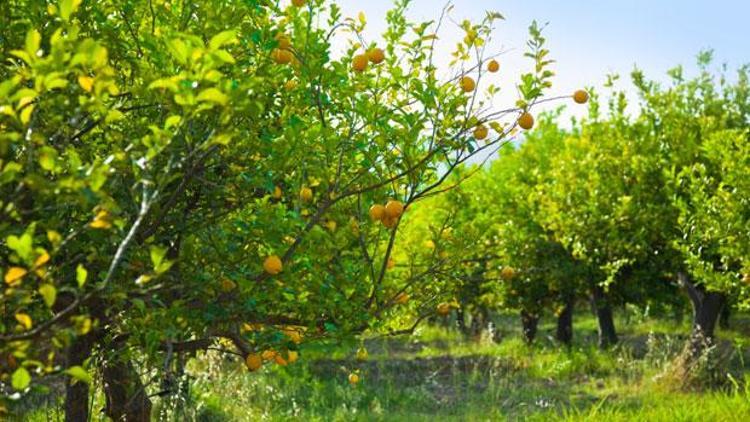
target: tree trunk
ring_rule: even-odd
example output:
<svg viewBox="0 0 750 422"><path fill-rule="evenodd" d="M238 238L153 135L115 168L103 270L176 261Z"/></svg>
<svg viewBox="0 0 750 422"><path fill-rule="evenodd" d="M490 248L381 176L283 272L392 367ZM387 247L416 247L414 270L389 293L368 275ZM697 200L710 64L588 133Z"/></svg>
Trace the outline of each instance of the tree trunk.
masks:
<svg viewBox="0 0 750 422"><path fill-rule="evenodd" d="M573 329L573 318L574 300L573 297L566 299L566 303L561 313L558 315L556 333L556 340L565 345L570 345L572 341Z"/></svg>
<svg viewBox="0 0 750 422"><path fill-rule="evenodd" d="M726 301L726 297L723 293L706 291L702 286L695 286L686 273L678 273L678 280L681 286L685 288L690 299L693 309L693 320L691 336L685 350L687 361L691 362L700 357L713 343L715 327Z"/></svg>
<svg viewBox="0 0 750 422"><path fill-rule="evenodd" d="M483 331L488 321L488 313L483 309L477 309L471 316L471 322L469 330L470 336L477 340L480 338Z"/></svg>
<svg viewBox="0 0 750 422"><path fill-rule="evenodd" d="M598 323L598 344L601 349L607 348L617 343L618 339L614 323L612 309L607 299L604 290L599 286L597 285L593 287L592 300Z"/></svg>
<svg viewBox="0 0 750 422"><path fill-rule="evenodd" d="M722 308L721 313L719 319L719 327L723 329L729 329L730 327L730 317L731 313L729 304L725 304Z"/></svg>
<svg viewBox="0 0 750 422"><path fill-rule="evenodd" d="M462 307L456 310L456 318L457 318L456 322L460 332L466 337L468 337L469 336L468 329L466 325L465 317L465 313Z"/></svg>
<svg viewBox="0 0 750 422"><path fill-rule="evenodd" d="M116 355L102 365L102 373L106 403L105 413L114 421L137 422L149 422L152 404L147 394L138 374L130 361L120 361Z"/></svg>
<svg viewBox="0 0 750 422"><path fill-rule="evenodd" d="M89 421L89 386L87 383L78 381L73 384L66 379L66 392L64 405L65 411L65 420L70 422ZM91 356L94 342L93 333L75 338L68 349L65 364L67 368L74 366L83 366L85 360Z"/></svg>
<svg viewBox="0 0 750 422"><path fill-rule="evenodd" d="M529 344L533 343L537 332L537 328L539 319L538 315L522 310L521 313L521 318L524 340Z"/></svg>

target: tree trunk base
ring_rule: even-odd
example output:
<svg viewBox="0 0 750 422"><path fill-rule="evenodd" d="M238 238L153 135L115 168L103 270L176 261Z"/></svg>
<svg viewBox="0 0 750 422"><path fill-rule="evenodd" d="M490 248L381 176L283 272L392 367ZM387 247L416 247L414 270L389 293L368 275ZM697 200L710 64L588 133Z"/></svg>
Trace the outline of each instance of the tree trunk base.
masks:
<svg viewBox="0 0 750 422"><path fill-rule="evenodd" d="M71 383L66 377L66 387L64 407L66 421L88 421L90 417L89 412L89 385L84 382L80 382ZM65 367L79 366L83 366L84 362L91 356L94 340L92 332L88 334L74 339L68 350Z"/></svg>
<svg viewBox="0 0 750 422"><path fill-rule="evenodd" d="M599 348L604 349L614 345L618 342L618 338L615 327L613 318L613 314L611 306L608 302L604 290L598 285L593 288L592 300L597 318L598 324L598 344Z"/></svg>
<svg viewBox="0 0 750 422"><path fill-rule="evenodd" d="M539 316L526 311L521 311L521 316L522 328L524 339L528 345L529 344L533 343L537 333L538 324L539 320Z"/></svg>
<svg viewBox="0 0 750 422"><path fill-rule="evenodd" d="M137 422L149 422L150 418L152 405L138 374L130 361L123 362L116 360L112 360L105 363L102 367L102 373L106 403L105 413L114 421Z"/></svg>
<svg viewBox="0 0 750 422"><path fill-rule="evenodd" d="M565 306L562 311L558 316L557 320L556 335L556 340L562 344L569 346L572 342L573 330L573 315L574 301L570 299L566 301Z"/></svg>
<svg viewBox="0 0 750 422"><path fill-rule="evenodd" d="M707 291L701 286L693 284L692 280L684 273L678 273L678 280L688 293L693 309L693 321L691 335L675 365L679 380L683 387L688 387L711 382L711 367L713 363L710 353L714 346L714 338L715 328L726 306L726 297L723 293Z"/></svg>

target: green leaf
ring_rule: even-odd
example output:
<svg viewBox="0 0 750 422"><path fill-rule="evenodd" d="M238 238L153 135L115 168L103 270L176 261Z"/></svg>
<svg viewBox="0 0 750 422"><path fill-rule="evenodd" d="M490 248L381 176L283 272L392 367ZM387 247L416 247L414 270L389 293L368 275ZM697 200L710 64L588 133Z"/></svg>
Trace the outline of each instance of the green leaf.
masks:
<svg viewBox="0 0 750 422"><path fill-rule="evenodd" d="M31 64L33 61L33 57L29 55L26 51L22 50L10 50L10 55L14 56L19 58L28 64Z"/></svg>
<svg viewBox="0 0 750 422"><path fill-rule="evenodd" d="M164 125L165 129L169 129L173 127L175 127L181 122L182 118L181 116L177 115L173 115L169 117L166 120Z"/></svg>
<svg viewBox="0 0 750 422"><path fill-rule="evenodd" d="M12 250L20 257L25 261L29 260L31 256L33 248L33 243L31 235L29 233L25 233L20 237L11 235L6 238L7 246Z"/></svg>
<svg viewBox="0 0 750 422"><path fill-rule="evenodd" d="M40 165L44 170L51 171L55 169L56 161L58 156L57 152L54 148L47 146L40 148L39 157L39 161Z"/></svg>
<svg viewBox="0 0 750 422"><path fill-rule="evenodd" d="M197 97L197 101L206 101L215 103L221 105L225 105L228 101L228 96L215 88L207 88L200 93Z"/></svg>
<svg viewBox="0 0 750 422"><path fill-rule="evenodd" d="M162 274L169 270L174 263L174 261L172 260L165 260L162 262L157 266L155 266L154 271L157 275Z"/></svg>
<svg viewBox="0 0 750 422"><path fill-rule="evenodd" d="M12 374L11 383L14 389L19 390L23 390L29 386L31 379L31 377L28 371L24 367L20 367Z"/></svg>
<svg viewBox="0 0 750 422"><path fill-rule="evenodd" d="M26 36L25 43L25 50L32 58L36 56L36 54L39 49L41 40L41 36L39 32L35 29L29 31Z"/></svg>
<svg viewBox="0 0 750 422"><path fill-rule="evenodd" d="M175 93L179 91L179 88L176 81L172 78L164 78L153 81L150 85L149 83L148 89L167 89Z"/></svg>
<svg viewBox="0 0 750 422"><path fill-rule="evenodd" d="M88 272L87 271L83 265L79 264L76 269L76 278L79 288L83 286L86 283L87 279Z"/></svg>
<svg viewBox="0 0 750 422"><path fill-rule="evenodd" d="M61 0L59 8L61 17L64 21L68 21L71 15L76 12L82 1L83 0Z"/></svg>
<svg viewBox="0 0 750 422"><path fill-rule="evenodd" d="M190 53L188 50L187 44L183 41L179 39L172 39L167 42L170 52L174 58L182 64L186 64Z"/></svg>
<svg viewBox="0 0 750 422"><path fill-rule="evenodd" d="M224 50L218 50L213 53L214 56L225 63L227 63L234 64L236 61L232 55L226 51Z"/></svg>
<svg viewBox="0 0 750 422"><path fill-rule="evenodd" d="M91 377L85 369L80 366L74 366L65 370L64 372L72 377L74 381L79 381L84 382L88 384L91 383Z"/></svg>
<svg viewBox="0 0 750 422"><path fill-rule="evenodd" d="M51 308L54 304L56 300L56 296L57 292L55 287L50 284L44 284L39 287L39 293L41 294L46 305Z"/></svg>
<svg viewBox="0 0 750 422"><path fill-rule="evenodd" d="M209 49L216 50L222 47L223 45L235 43L238 41L236 37L236 32L233 30L228 30L219 33L212 37L209 43Z"/></svg>
<svg viewBox="0 0 750 422"><path fill-rule="evenodd" d="M150 256L152 263L155 268L159 266L162 262L167 252L167 248L163 246L152 246L150 249Z"/></svg>

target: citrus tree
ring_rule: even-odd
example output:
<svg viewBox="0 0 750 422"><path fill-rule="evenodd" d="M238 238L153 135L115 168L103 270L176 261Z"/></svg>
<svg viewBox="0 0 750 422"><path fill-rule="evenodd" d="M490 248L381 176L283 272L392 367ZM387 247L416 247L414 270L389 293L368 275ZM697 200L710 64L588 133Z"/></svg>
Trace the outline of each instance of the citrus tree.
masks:
<svg viewBox="0 0 750 422"><path fill-rule="evenodd" d="M572 310L581 276L579 267L572 257L541 223L539 204L534 195L537 186L550 180L550 162L564 144L563 140L568 134L554 123L560 112L543 115L537 128L527 133L518 146L507 145L500 152L499 156L486 167L473 166L460 169L452 175L456 181L471 175L465 183L456 184L446 193L419 204L408 217L409 226L403 233L404 257L436 256L441 259L434 261L436 277L446 282L442 292L455 301L459 325L471 335L489 321L490 311L513 310L520 312L526 341L533 341L540 314L551 309L558 317L557 339L568 344L572 336ZM465 314L472 314L472 327L464 327ZM450 236L455 232L462 236Z"/></svg>
<svg viewBox="0 0 750 422"><path fill-rule="evenodd" d="M665 169L663 186L670 192L675 218L674 227L678 228L671 243L681 256L673 271L673 276L686 292L694 311L692 335L685 350L688 364L703 353L712 343L716 321L723 307L747 307L747 231L747 203L743 186L746 180L748 114L750 110L748 68L741 66L733 83L723 73L717 77L710 71L711 51L705 51L698 56L699 76L687 80L680 67L670 70L672 85L664 87L646 79L641 72L635 72L633 78L642 98L642 118L659 147L661 166Z"/></svg>
<svg viewBox="0 0 750 422"><path fill-rule="evenodd" d="M516 107L496 111L487 102L498 89L484 80L499 67L485 48L498 14L490 13L481 23L462 22L466 37L455 49L450 78L439 78L433 55L446 12L435 23L409 23L404 14L409 1L398 1L387 16L388 28L378 43L364 39L365 18L344 19L335 3L295 0L291 4L260 0L191 2L62 0L58 3L15 0L0 15L3 60L0 69L0 262L4 284L0 338L3 390L27 393L34 379L63 374L67 381L66 412L70 420L85 420L91 375L101 377L107 403L105 413L114 419L149 420L151 394L174 394L186 354L214 347L240 356L250 371L258 370L267 359L285 365L299 358L300 343L388 328L386 321L430 273L415 273L408 283L395 283L391 258L402 214L416 201L436 193L456 168L473 156L505 142L517 125L529 129L534 123L529 111L549 85L548 54L538 27L532 24L529 45L534 71L521 77ZM330 46L338 38L349 44L339 57ZM431 297L414 294L414 302Z"/></svg>
<svg viewBox="0 0 750 422"><path fill-rule="evenodd" d="M466 337L478 337L489 321L490 313L499 308L496 292L497 273L494 269L497 263L495 238L491 229L500 216L486 213L487 206L476 200L477 191L487 180L485 172L475 166L460 166L448 180L449 189L440 195L430 197L417 203L406 218L407 226L400 232L394 255L397 270L402 262L430 272L433 278L431 283L419 286L420 292L430 288L435 298L432 302L423 302L422 313L448 316L454 310L458 327ZM396 279L407 284L411 273L401 273Z"/></svg>
<svg viewBox="0 0 750 422"><path fill-rule="evenodd" d="M602 347L618 342L612 315L612 305L630 302L644 304L647 297L658 297L669 288L665 272L668 266L664 261L673 256L669 243L672 238L669 228L674 216L665 189L653 189L662 182L658 145L647 136L642 126L631 122L624 112L626 104L623 94L614 93L609 102L609 114L605 119L600 116L598 99L592 102L590 117L582 122L580 131L566 138L563 150L552 159L550 182L539 186L536 195L540 204L543 224L572 255L586 267L586 287L594 303L599 323L600 343Z"/></svg>
<svg viewBox="0 0 750 422"><path fill-rule="evenodd" d="M488 182L479 198L481 203L496 205L492 211L503 217L497 220L498 254L504 267L500 270L503 302L506 307L520 310L524 333L528 342L533 341L539 317L546 311L551 311L558 319L556 338L567 345L572 339L572 315L581 277L581 267L551 232L542 225L543 219L539 199L534 195L537 187L551 181L553 160L563 147L568 131L562 129L555 123L560 111L543 116L538 127L528 132L516 150L510 150L491 166L488 172Z"/></svg>

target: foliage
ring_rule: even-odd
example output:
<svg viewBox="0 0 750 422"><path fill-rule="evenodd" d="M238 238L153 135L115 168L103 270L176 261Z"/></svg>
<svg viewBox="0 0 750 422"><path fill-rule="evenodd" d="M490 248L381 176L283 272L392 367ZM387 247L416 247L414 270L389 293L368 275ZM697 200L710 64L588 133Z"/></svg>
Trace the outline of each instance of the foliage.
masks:
<svg viewBox="0 0 750 422"><path fill-rule="evenodd" d="M101 365L143 356L139 365L157 377L179 369L173 354L214 347L231 347L242 356L265 350L296 351L301 341L345 337L369 329L377 330L399 300L388 269L399 224L397 217L388 227L366 220L369 205L397 198L408 209L413 202L436 191L457 166L480 152L507 141L520 108L492 111L484 91L462 89L458 79L472 74L481 88L486 44L494 21L503 17L490 13L480 24L465 24L467 38L459 47L453 77L440 80L433 58L439 22L412 23L404 17L408 1L398 1L387 16L388 28L382 38L383 60L369 55L378 44L362 39L366 20L343 18L336 4L312 0L301 6L261 0L188 2L61 0L58 4L19 0L11 2L0 17L3 62L0 71L0 263L4 285L0 338L3 383L13 374L13 387L25 392L30 378L64 372L80 381L89 381L80 367L66 368L62 355L85 337L98 345L77 358L95 357ZM535 71L521 78L523 110L539 99L550 75L541 31L532 25L530 48ZM484 145L469 135L482 122L497 130ZM337 37L347 40L346 51L338 57L330 46Z"/></svg>

